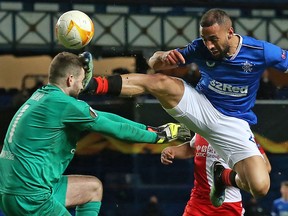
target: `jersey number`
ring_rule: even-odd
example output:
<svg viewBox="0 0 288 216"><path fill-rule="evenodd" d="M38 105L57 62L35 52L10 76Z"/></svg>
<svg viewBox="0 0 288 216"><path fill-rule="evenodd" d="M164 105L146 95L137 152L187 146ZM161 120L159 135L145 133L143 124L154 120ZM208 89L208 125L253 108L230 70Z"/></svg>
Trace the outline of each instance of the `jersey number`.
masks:
<svg viewBox="0 0 288 216"><path fill-rule="evenodd" d="M20 119L25 112L29 107L31 105L25 104L27 105L24 105L17 115L13 123L9 133L8 143L12 143L12 140L17 126Z"/></svg>

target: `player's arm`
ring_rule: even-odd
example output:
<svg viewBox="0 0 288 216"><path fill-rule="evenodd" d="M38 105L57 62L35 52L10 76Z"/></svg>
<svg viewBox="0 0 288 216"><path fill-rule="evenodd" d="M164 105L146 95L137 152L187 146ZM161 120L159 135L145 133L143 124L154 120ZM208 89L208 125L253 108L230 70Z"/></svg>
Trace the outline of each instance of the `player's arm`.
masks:
<svg viewBox="0 0 288 216"><path fill-rule="evenodd" d="M288 86L288 73L284 73L274 68L268 68L266 69L268 73L268 78L275 86L280 87Z"/></svg>
<svg viewBox="0 0 288 216"><path fill-rule="evenodd" d="M156 132L152 132L145 129L145 125L143 125L143 128L135 127L135 125L133 124L125 123L121 121L114 121L108 118L100 113L96 113L98 114L97 119L93 125L92 126L92 131L102 133L119 139L128 141L132 142L147 143L157 143L158 137L157 133Z"/></svg>
<svg viewBox="0 0 288 216"><path fill-rule="evenodd" d="M173 163L173 159L186 159L194 157L195 153L195 148L190 146L190 141L186 142L177 146L170 146L163 149L161 153L161 163L165 164L166 165L171 164Z"/></svg>
<svg viewBox="0 0 288 216"><path fill-rule="evenodd" d="M264 54L266 66L266 70L268 71L268 79L272 81L273 84L279 87L288 86L288 78L287 74L288 70L288 60L287 55L288 57L288 51L283 49L280 47L276 45L272 44L268 42L264 42Z"/></svg>
<svg viewBox="0 0 288 216"><path fill-rule="evenodd" d="M192 139L191 138L191 132L185 125L178 123L168 123L160 126L154 127L156 126L145 125L125 118L115 114L106 112L98 111L97 112L97 113L102 115L111 120L115 122L119 122L131 125L140 129L152 131L157 133L159 139L157 143L160 143L169 142L176 139L184 141Z"/></svg>
<svg viewBox="0 0 288 216"><path fill-rule="evenodd" d="M156 143L160 144L163 143L170 142L177 139L189 139L190 135L190 130L183 125L174 123L170 123L157 127L147 126L143 124L135 122L117 115L104 112L96 112L97 116L95 122L92 126L92 131L99 132L115 137L119 139L125 140L133 142L148 143Z"/></svg>
<svg viewBox="0 0 288 216"><path fill-rule="evenodd" d="M170 123L154 128L149 131L150 127L143 124L132 121L123 117L103 112L99 112L93 109L85 102L80 100L75 100L72 96L70 100L67 100L67 107L63 111L63 124L68 125L75 127L78 131L87 132L97 132L105 134L119 139L133 142L146 143L157 143L159 144L172 141L176 139L189 139L190 134L190 130L183 125L174 123Z"/></svg>
<svg viewBox="0 0 288 216"><path fill-rule="evenodd" d="M146 130L147 128L147 126L143 124L127 119L113 113L105 112L101 111L97 111L96 110L97 114L104 116L109 119L115 122L125 123L126 124L133 125L135 127Z"/></svg>
<svg viewBox="0 0 288 216"><path fill-rule="evenodd" d="M159 70L167 69L171 69L177 67L178 67L179 64L185 64L185 60L181 53L179 52L175 49L167 51L158 51L154 53L152 57L148 60L148 65L153 69L156 71Z"/></svg>

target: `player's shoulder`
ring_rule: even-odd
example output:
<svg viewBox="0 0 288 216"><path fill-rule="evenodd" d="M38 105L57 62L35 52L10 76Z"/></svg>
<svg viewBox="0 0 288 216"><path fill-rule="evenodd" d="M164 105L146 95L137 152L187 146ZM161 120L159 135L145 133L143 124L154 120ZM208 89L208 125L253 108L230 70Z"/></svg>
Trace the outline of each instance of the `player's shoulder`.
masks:
<svg viewBox="0 0 288 216"><path fill-rule="evenodd" d="M193 59L194 59L200 56L205 57L208 55L211 55L209 51L203 42L204 41L200 38L197 38L189 43L185 46L178 48L178 52L179 50L184 56L189 55L189 57L193 57ZM186 61L187 63L187 58Z"/></svg>
<svg viewBox="0 0 288 216"><path fill-rule="evenodd" d="M55 91L54 94L51 94L50 97L51 100L56 102L60 102L62 104L73 105L79 103L79 99L78 101L77 99L66 94L60 91Z"/></svg>
<svg viewBox="0 0 288 216"><path fill-rule="evenodd" d="M188 47L192 47L190 46L197 47L205 47L205 46L202 39L201 38L197 38L195 39L184 46L182 47L177 48L181 50L182 50Z"/></svg>
<svg viewBox="0 0 288 216"><path fill-rule="evenodd" d="M253 49L264 49L264 47L265 41L259 40L255 38L248 36L240 36L243 38L242 42L242 46Z"/></svg>
<svg viewBox="0 0 288 216"><path fill-rule="evenodd" d="M72 97L70 97L66 99L68 100L66 101L69 101L69 104L70 106L79 107L77 108L81 107L85 107L89 106L88 103L82 100L77 99Z"/></svg>
<svg viewBox="0 0 288 216"><path fill-rule="evenodd" d="M243 40L242 41L242 47L245 47L249 49L260 50L264 50L264 49L269 51L277 49L279 49L279 47L269 42L262 40L257 39L249 36L242 36Z"/></svg>
<svg viewBox="0 0 288 216"><path fill-rule="evenodd" d="M85 107L89 106L85 101L81 100L78 99L65 94L63 92L57 91L59 92L56 92L52 95L50 95L50 101L56 103L54 104L58 104L59 107L63 107L65 109L72 109L70 110L77 109L82 109Z"/></svg>
<svg viewBox="0 0 288 216"><path fill-rule="evenodd" d="M204 43L203 42L202 38L197 38L193 40L190 44L194 46L196 46L202 48L206 47Z"/></svg>

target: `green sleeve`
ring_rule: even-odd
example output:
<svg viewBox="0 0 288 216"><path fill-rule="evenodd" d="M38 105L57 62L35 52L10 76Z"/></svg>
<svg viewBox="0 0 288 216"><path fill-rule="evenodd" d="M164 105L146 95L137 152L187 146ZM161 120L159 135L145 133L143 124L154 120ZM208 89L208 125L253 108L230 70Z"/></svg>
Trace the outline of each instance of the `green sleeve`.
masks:
<svg viewBox="0 0 288 216"><path fill-rule="evenodd" d="M111 113L99 111L96 110L94 111L101 115L113 121L129 124L135 127L146 130L147 128L147 126L143 124L133 121L130 120L122 117L118 115Z"/></svg>
<svg viewBox="0 0 288 216"><path fill-rule="evenodd" d="M77 101L75 100L70 102L63 111L66 120L63 119L64 124L70 125L76 128L80 131L92 131L102 133L119 139L133 142L144 143L156 143L157 139L157 133L146 130L146 125L132 121L123 117L119 116L115 114L94 110L86 103L82 101Z"/></svg>
<svg viewBox="0 0 288 216"><path fill-rule="evenodd" d="M93 130L93 131L102 133L115 137L119 139L133 142L146 143L156 143L157 137L157 133L146 130L146 126L140 124L136 122L131 121L120 116L114 115L107 115L107 113L105 113L97 111L97 116L95 124L94 123L91 129ZM107 116L110 117L114 117L112 118L107 118ZM145 129L140 127L142 127L145 126Z"/></svg>

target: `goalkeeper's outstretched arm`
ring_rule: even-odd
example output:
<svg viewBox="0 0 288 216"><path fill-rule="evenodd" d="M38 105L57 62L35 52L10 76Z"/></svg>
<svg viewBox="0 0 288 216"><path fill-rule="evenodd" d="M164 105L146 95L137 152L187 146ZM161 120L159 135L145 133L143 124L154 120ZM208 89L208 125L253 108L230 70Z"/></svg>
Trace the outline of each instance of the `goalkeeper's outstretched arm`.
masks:
<svg viewBox="0 0 288 216"><path fill-rule="evenodd" d="M170 142L177 139L183 140L192 138L191 137L190 131L183 125L175 123L170 123L157 127L146 126L146 125L129 120L120 116L114 114L110 114L103 112L97 112L98 115L96 121L93 125L91 129L96 132L100 132L120 139L129 141L133 142L146 143L156 143L160 144Z"/></svg>

